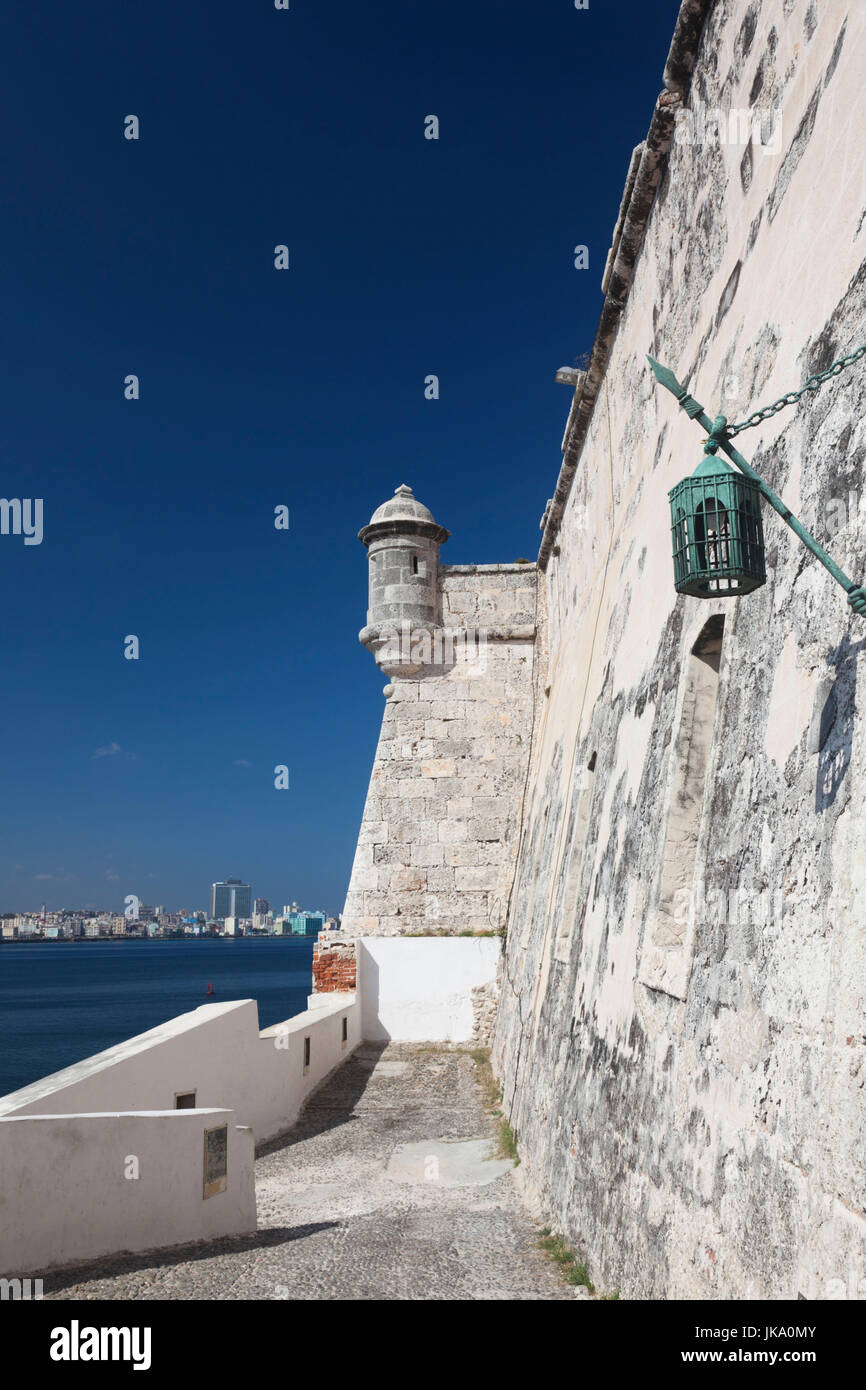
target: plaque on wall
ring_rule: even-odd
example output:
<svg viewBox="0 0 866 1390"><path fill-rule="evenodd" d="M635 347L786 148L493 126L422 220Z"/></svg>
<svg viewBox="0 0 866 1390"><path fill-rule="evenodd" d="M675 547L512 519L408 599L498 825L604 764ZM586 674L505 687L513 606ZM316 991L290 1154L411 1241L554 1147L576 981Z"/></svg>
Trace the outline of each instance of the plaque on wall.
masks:
<svg viewBox="0 0 866 1390"><path fill-rule="evenodd" d="M206 1198L226 1190L227 1182L227 1126L223 1126L205 1131L204 1136L204 1185L203 1196Z"/></svg>

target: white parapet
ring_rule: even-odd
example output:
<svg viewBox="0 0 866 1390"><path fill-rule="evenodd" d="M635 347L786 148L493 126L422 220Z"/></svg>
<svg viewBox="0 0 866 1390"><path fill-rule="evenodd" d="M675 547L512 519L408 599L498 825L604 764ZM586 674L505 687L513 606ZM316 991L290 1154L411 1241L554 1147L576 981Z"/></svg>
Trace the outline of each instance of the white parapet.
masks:
<svg viewBox="0 0 866 1390"><path fill-rule="evenodd" d="M366 938L358 942L358 992L333 991L312 996L307 1011L260 1031L254 1000L204 1005L0 1099L0 1211L5 1212L0 1275L13 1278L38 1277L41 1271L125 1251L136 1251L255 1231L254 1145L291 1128L311 1092L365 1040L468 1042L476 1038L494 997L502 942L497 938ZM208 1131L216 1131L217 1161L223 1144L225 1172L208 1181Z"/></svg>
<svg viewBox="0 0 866 1390"><path fill-rule="evenodd" d="M255 1000L205 1005L0 1099L0 1276L39 1276L42 1270L118 1252L148 1249L255 1231L254 1145L291 1128L310 1093L352 1052L360 1040L360 1007L354 994L332 994L313 1011L306 1011L260 1032ZM226 1131L214 1137L216 1172L207 1180L207 1130ZM226 1172L220 1174L220 1146L225 1144Z"/></svg>
<svg viewBox="0 0 866 1390"><path fill-rule="evenodd" d="M296 1119L307 1096L360 1042L360 1011L354 994L334 994L312 1012L306 1011L259 1032L256 1001L242 1000L202 1006L1 1098L0 1116L140 1110L173 1110L181 1097L186 1105L230 1107L236 1124L250 1125L259 1143L287 1129Z"/></svg>
<svg viewBox="0 0 866 1390"><path fill-rule="evenodd" d="M121 1252L133 1252L208 1238L249 1233L256 1229L253 1138L250 1129L236 1126L232 1112L223 1108L151 1112L55 1114L0 1118L0 1206L3 1212L0 1273L3 1277L41 1276L45 1270Z"/></svg>

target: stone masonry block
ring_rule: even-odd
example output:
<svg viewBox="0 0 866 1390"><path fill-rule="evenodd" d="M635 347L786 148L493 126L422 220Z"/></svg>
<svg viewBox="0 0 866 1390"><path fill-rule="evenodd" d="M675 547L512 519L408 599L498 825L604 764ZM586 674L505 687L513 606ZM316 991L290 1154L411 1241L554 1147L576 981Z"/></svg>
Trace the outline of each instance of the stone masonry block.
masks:
<svg viewBox="0 0 866 1390"><path fill-rule="evenodd" d="M458 891L488 891L496 887L496 874L489 866L467 866L465 867L457 867L455 871L455 885Z"/></svg>
<svg viewBox="0 0 866 1390"><path fill-rule="evenodd" d="M388 838L388 825L386 821L365 821L359 833L359 848L375 843L385 843Z"/></svg>
<svg viewBox="0 0 866 1390"><path fill-rule="evenodd" d="M439 839L442 844L452 845L465 841L469 833L466 822L450 819L439 822Z"/></svg>
<svg viewBox="0 0 866 1390"><path fill-rule="evenodd" d="M481 842L496 841L501 841L506 835L508 827L508 821L504 818L486 818L469 821L468 833L469 839Z"/></svg>
<svg viewBox="0 0 866 1390"><path fill-rule="evenodd" d="M423 777L434 778L449 778L454 776L455 767L453 759L446 758L428 760L421 765L421 772Z"/></svg>
<svg viewBox="0 0 866 1390"><path fill-rule="evenodd" d="M425 866L439 866L444 863L445 851L443 845L435 844L413 844L410 849L410 857L412 865Z"/></svg>
<svg viewBox="0 0 866 1390"><path fill-rule="evenodd" d="M438 827L436 821L424 821L406 820L390 824L390 842L434 844L438 841Z"/></svg>
<svg viewBox="0 0 866 1390"><path fill-rule="evenodd" d="M423 869L416 867L408 868L394 868L390 871L389 890L397 894L407 892L416 892L427 888L427 876Z"/></svg>

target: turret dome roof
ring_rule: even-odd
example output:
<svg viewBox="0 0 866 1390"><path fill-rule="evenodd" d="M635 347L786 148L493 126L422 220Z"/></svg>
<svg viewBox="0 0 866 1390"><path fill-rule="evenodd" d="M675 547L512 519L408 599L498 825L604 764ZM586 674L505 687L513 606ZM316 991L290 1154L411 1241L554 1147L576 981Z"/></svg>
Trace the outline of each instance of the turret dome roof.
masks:
<svg viewBox="0 0 866 1390"><path fill-rule="evenodd" d="M437 523L429 509L416 499L411 488L402 483L395 491L394 496L375 509L370 521L358 534L361 541L369 546L372 541L385 537L406 536L424 537L440 544L449 539L449 532Z"/></svg>
<svg viewBox="0 0 866 1390"><path fill-rule="evenodd" d="M433 515L427 507L415 498L411 487L402 483L395 491L394 496L379 506L374 512L370 520L370 524L386 521L408 520L434 522Z"/></svg>

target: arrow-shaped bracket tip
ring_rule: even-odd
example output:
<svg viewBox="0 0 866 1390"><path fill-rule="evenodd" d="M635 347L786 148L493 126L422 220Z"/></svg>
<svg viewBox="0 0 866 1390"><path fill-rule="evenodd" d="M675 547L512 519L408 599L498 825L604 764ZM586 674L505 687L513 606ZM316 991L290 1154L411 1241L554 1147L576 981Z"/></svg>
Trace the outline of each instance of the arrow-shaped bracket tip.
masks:
<svg viewBox="0 0 866 1390"><path fill-rule="evenodd" d="M657 382L663 386L675 395L680 396L684 394L684 390L672 371L647 354L647 358Z"/></svg>

